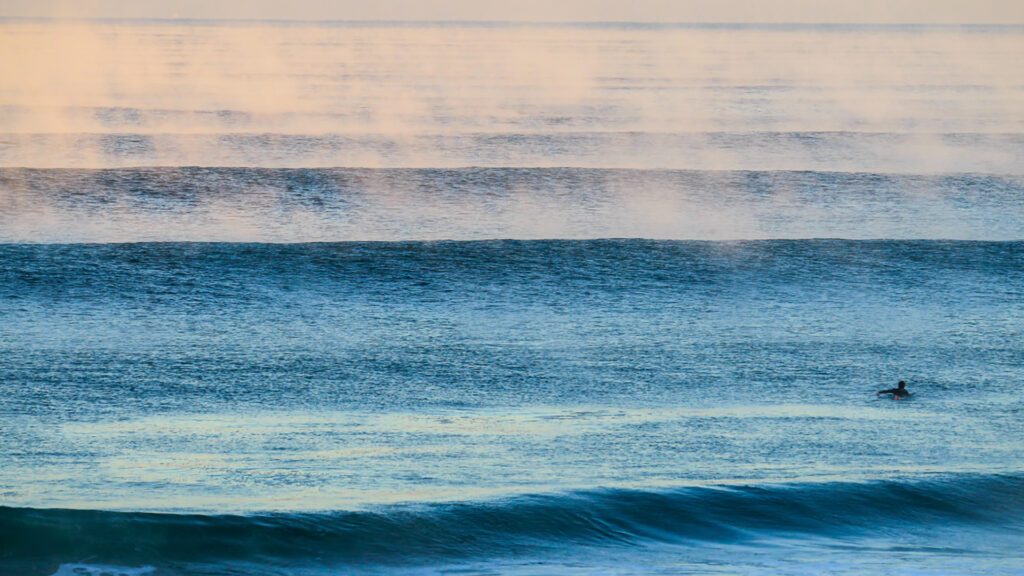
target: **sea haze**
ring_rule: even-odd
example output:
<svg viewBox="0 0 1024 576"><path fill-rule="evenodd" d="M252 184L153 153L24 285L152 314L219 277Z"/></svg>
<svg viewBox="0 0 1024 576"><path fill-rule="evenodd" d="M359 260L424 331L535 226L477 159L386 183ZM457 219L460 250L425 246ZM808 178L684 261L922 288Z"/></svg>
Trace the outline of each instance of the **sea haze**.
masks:
<svg viewBox="0 0 1024 576"><path fill-rule="evenodd" d="M1024 128L1024 29L1016 27L711 25L705 26L12 21L0 22L0 52L6 54L0 94L0 573L24 575L543 574L1018 574L1024 558ZM899 402L875 395L902 378L914 394Z"/></svg>

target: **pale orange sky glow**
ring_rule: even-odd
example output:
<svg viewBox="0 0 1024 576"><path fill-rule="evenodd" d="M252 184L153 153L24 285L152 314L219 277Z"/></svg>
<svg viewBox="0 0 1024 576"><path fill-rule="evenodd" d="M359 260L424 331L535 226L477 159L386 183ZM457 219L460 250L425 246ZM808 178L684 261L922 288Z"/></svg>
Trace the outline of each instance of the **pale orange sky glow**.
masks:
<svg viewBox="0 0 1024 576"><path fill-rule="evenodd" d="M515 2L456 0L380 0L373 2L350 0L289 0L216 1L194 0L160 1L146 0L7 0L0 5L0 17L268 19L325 20L400 20L523 21L740 22L1001 24L1024 24L1024 3L1017 0L862 0L855 2L828 0L522 0Z"/></svg>

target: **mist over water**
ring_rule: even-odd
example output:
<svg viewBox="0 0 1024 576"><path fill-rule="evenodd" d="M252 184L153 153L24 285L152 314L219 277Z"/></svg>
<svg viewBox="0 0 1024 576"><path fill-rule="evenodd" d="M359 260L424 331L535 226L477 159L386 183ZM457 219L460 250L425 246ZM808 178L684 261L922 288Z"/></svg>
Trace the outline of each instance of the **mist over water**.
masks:
<svg viewBox="0 0 1024 576"><path fill-rule="evenodd" d="M90 242L159 240L322 241L422 239L651 237L681 239L789 238L798 237L1009 239L1021 237L1021 177L1024 164L1024 30L1015 27L657 26L382 25L179 22L64 22L6 21L0 47L6 54L0 90L0 240L20 242Z"/></svg>
<svg viewBox="0 0 1024 576"><path fill-rule="evenodd" d="M1022 563L1024 244L1024 28L995 26L326 24L181 21L92 22L0 20L0 573L30 575L227 575L431 573L1017 574ZM906 379L914 396L898 403L875 395Z"/></svg>
<svg viewBox="0 0 1024 576"><path fill-rule="evenodd" d="M565 168L359 169L147 168L90 170L0 169L0 184L12 194L6 206L0 206L0 240L11 242L95 242L178 241L286 242L572 238L581 239L597 237L718 240L815 237L1001 240L1024 238L1024 177L979 175L905 175L817 172L615 170Z"/></svg>
<svg viewBox="0 0 1024 576"><path fill-rule="evenodd" d="M648 133L729 132L1019 133L1022 123L1022 28L811 26L690 27L457 25L247 24L181 22L125 23L49 23L6 21L3 50L21 57L7 60L3 90L5 131L16 133L167 134L409 134L628 132ZM67 159L51 153L50 164L68 168Z"/></svg>

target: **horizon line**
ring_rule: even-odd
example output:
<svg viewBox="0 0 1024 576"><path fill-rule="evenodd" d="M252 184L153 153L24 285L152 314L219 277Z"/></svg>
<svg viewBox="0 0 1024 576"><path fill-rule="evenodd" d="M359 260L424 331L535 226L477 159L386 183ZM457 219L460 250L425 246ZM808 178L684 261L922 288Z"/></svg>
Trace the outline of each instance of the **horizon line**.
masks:
<svg viewBox="0 0 1024 576"><path fill-rule="evenodd" d="M181 22L194 23L264 23L338 25L449 25L474 26L627 26L665 28L719 27L725 28L792 27L835 27L876 28L880 27L961 28L983 27L990 28L1024 28L1024 22L963 22L959 23L943 22L875 22L865 21L849 22L827 21L720 21L586 20L496 20L458 19L343 19L261 18L179 17L156 16L152 17L127 17L39 16L0 16L0 23L13 21L44 22L86 22L109 23L124 22L147 23Z"/></svg>

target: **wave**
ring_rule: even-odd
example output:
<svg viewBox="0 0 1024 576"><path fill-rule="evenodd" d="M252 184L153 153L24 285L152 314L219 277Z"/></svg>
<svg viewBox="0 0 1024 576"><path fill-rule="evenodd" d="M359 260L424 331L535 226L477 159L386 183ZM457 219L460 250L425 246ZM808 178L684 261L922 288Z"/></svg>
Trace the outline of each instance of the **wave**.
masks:
<svg viewBox="0 0 1024 576"><path fill-rule="evenodd" d="M713 289L721 297L786 285L817 291L896 287L908 291L927 290L928 297L956 286L971 284L974 295L996 298L1015 294L1022 271L1023 242L987 242L920 240L844 240L830 239L706 242L612 239L604 240L498 240L455 242L360 242L291 244L157 243L47 245L0 245L0 295L21 299L67 298L71 292L80 299L113 297L177 299L210 298L224 302L254 298L259 301L299 288L358 299L368 294L403 298L471 297L500 286L507 297L544 301L568 288L568 299L584 293L625 295L640 290L647 298L676 293L684 287Z"/></svg>
<svg viewBox="0 0 1024 576"><path fill-rule="evenodd" d="M972 528L1020 532L1024 527L1024 477L1012 475L962 476L923 481L889 481L786 484L782 485L693 487L664 491L628 490L595 490L545 495L520 496L499 501L408 505L361 512L277 513L245 516L147 513L91 510L0 508L0 562L79 561L131 564L158 562L215 562L258 558L270 562L301 560L340 563L411 563L448 559L485 558L577 546L632 547L655 543L740 543L789 538L840 538L880 536Z"/></svg>
<svg viewBox="0 0 1024 576"><path fill-rule="evenodd" d="M923 175L827 172L641 170L566 168L343 169L200 168L194 167L99 170L43 169L0 169L0 242L53 243L91 243L159 241L297 242L572 238L577 239L621 237L690 240L719 240L822 237L864 238L942 238L972 240L1008 240L1024 238L1024 178L989 174Z"/></svg>
<svg viewBox="0 0 1024 576"><path fill-rule="evenodd" d="M379 301L437 303L439 299L475 306L483 293L494 303L564 306L593 305L609 297L620 306L624 298L638 306L676 306L679 298L700 293L724 302L739 301L777 291L783 295L803 294L816 298L827 292L858 301L868 292L876 302L903 301L909 294L926 301L942 297L965 304L970 300L1011 306L1024 274L1024 242L849 240L824 239L735 242L703 242L616 239L608 240L497 240L458 242L367 242L291 244L159 243L46 245L0 245L0 297L24 306L34 301L61 308L101 302L117 306L149 302L172 316L190 305L205 304L220 310L242 310L255 303L275 309L285 302L294 302L297 294L334 299L348 303Z"/></svg>
<svg viewBox="0 0 1024 576"><path fill-rule="evenodd" d="M385 169L456 169L464 167L512 168L517 167L556 168L565 166L594 169L609 167L639 170L722 170L868 172L914 174L987 173L1021 175L1020 156L1024 139L1018 131L981 131L905 133L895 132L742 130L718 132L687 132L640 130L593 130L594 115L534 119L535 127L512 131L462 131L449 123L442 132L358 133L311 133L245 132L179 133L128 131L116 125L107 132L64 133L0 132L0 166L42 169L120 169L156 167L216 167L286 169L349 167Z"/></svg>

